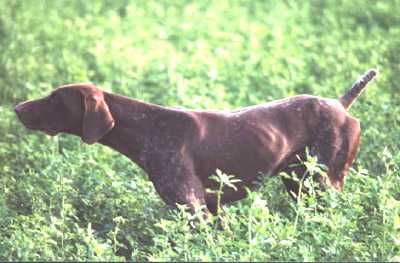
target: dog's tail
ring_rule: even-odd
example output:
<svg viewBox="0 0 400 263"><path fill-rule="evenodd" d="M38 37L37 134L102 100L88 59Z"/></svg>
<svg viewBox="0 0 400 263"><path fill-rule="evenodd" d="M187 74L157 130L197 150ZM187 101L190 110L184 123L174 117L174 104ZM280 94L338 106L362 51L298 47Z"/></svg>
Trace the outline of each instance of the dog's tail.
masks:
<svg viewBox="0 0 400 263"><path fill-rule="evenodd" d="M370 69L365 73L354 83L352 87L346 94L342 96L339 100L343 106L346 110L349 109L352 104L371 80L375 78L378 74L378 70L376 69Z"/></svg>

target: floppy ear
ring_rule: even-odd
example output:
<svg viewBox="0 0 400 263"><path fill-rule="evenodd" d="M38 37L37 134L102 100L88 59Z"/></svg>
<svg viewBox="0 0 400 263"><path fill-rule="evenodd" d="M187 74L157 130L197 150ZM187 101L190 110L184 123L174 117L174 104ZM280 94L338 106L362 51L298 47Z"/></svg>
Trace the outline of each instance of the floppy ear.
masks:
<svg viewBox="0 0 400 263"><path fill-rule="evenodd" d="M84 110L82 132L82 140L88 144L92 144L98 141L114 127L115 122L104 99L103 93L98 92L92 93L84 94Z"/></svg>

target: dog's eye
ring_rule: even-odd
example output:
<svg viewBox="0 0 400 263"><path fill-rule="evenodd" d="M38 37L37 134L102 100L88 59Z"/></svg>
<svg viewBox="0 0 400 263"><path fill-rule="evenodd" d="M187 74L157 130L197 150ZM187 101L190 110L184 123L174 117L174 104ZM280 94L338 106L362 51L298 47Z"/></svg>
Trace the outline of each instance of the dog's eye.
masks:
<svg viewBox="0 0 400 263"><path fill-rule="evenodd" d="M51 94L49 98L50 105L51 104L55 104L56 102L56 98L55 94Z"/></svg>
<svg viewBox="0 0 400 263"><path fill-rule="evenodd" d="M49 98L49 101L51 105L53 105L57 104L57 97L53 94L51 94Z"/></svg>

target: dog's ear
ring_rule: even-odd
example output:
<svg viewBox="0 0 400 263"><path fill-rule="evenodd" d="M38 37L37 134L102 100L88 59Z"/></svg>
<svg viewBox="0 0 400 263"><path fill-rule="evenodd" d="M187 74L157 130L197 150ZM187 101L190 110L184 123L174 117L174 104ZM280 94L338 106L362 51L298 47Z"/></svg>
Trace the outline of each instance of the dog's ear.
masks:
<svg viewBox="0 0 400 263"><path fill-rule="evenodd" d="M86 90L83 92L84 108L83 120L82 129L82 140L88 144L92 144L98 141L112 129L115 125L115 121L104 98L103 92L96 89L96 90L91 89L90 91Z"/></svg>

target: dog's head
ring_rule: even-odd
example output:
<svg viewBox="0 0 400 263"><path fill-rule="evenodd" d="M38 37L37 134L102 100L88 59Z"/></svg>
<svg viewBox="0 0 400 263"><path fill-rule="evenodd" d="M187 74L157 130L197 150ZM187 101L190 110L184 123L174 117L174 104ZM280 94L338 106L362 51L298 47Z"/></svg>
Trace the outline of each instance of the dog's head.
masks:
<svg viewBox="0 0 400 263"><path fill-rule="evenodd" d="M56 89L48 96L41 99L23 102L19 104L14 108L17 115L26 128L33 130L38 130L50 135L55 135L61 132L76 134L81 136L83 141L89 144L97 142L114 127L115 122L107 104L104 98L104 93L94 85L86 84L74 84L62 86Z"/></svg>

